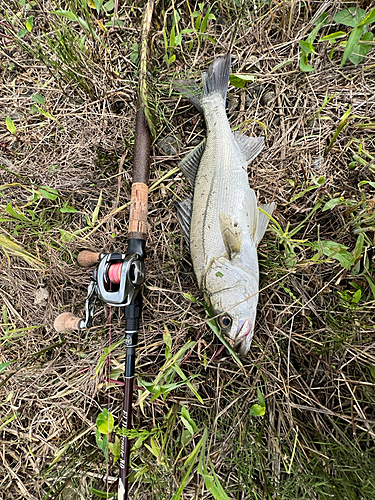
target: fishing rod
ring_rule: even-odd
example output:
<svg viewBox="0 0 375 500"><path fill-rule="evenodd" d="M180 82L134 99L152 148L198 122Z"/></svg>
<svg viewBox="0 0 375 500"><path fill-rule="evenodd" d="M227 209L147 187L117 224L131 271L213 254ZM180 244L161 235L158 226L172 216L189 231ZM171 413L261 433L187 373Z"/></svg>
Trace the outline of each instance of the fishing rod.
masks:
<svg viewBox="0 0 375 500"><path fill-rule="evenodd" d="M125 338L126 352L124 382L124 394L120 426L128 430L132 427L132 415L133 383L135 375L135 360L142 309L142 286L145 280L145 251L147 232L147 219L148 185L151 139L155 133L148 106L146 77L147 67L148 41L155 0L148 0L144 12L141 29L140 67L139 90L135 126L135 137L128 238L126 253L115 252L108 254L82 250L77 257L78 264L84 267L96 266L91 277L85 304L85 318L81 319L70 313L63 313L56 318L54 325L57 331L64 332L84 329L92 326L97 299L106 304L117 307L124 307L125 323ZM120 463L118 489L118 500L128 500L130 459L130 440L125 434L121 439Z"/></svg>
<svg viewBox="0 0 375 500"><path fill-rule="evenodd" d="M133 173L127 250L123 253L116 252L108 254L83 250L78 254L77 259L79 265L85 267L96 266L90 281L85 306L86 315L84 319L79 318L70 313L61 313L54 322L55 329L60 332L65 332L84 329L92 326L97 299L106 304L117 307L124 307L125 323L125 338L126 352L124 382L124 396L120 426L129 430L132 426L132 414L133 384L135 373L135 358L142 307L142 297L141 288L145 279L145 248L147 233L147 217L148 183L151 137L146 117L139 105L136 116ZM129 461L130 455L130 443L128 438L125 434L121 440L120 465L118 489L118 500L128 500Z"/></svg>

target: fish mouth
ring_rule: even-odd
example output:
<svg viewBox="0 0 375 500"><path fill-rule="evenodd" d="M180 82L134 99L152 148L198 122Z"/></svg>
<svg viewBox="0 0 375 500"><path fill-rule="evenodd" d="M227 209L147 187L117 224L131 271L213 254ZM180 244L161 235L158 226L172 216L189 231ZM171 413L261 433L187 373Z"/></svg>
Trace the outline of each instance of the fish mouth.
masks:
<svg viewBox="0 0 375 500"><path fill-rule="evenodd" d="M240 320L238 329L235 340L235 345L239 347L241 353L246 355L249 350L252 338L253 330L253 323L249 320Z"/></svg>

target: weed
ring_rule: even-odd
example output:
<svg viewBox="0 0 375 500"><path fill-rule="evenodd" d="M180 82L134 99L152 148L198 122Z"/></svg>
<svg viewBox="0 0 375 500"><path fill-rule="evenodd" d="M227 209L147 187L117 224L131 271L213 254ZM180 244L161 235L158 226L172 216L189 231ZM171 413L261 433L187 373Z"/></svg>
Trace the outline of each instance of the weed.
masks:
<svg viewBox="0 0 375 500"><path fill-rule="evenodd" d="M324 36L319 39L318 43L328 42L334 46L330 52L329 58L332 59L337 46L345 47L340 66L341 68L348 59L356 66L364 59L372 47L373 35L368 29L369 25L375 22L375 8L368 12L358 7L351 7L348 9L344 9L336 13L333 20L337 25L343 25L353 30L345 31L337 31ZM304 41L300 40L299 45L301 50L300 59L300 70L307 72L315 70L308 62L309 57L312 57L317 53L313 44L320 29L325 26L331 26L332 21L325 12L315 23L315 28ZM347 40L342 39L347 38Z"/></svg>

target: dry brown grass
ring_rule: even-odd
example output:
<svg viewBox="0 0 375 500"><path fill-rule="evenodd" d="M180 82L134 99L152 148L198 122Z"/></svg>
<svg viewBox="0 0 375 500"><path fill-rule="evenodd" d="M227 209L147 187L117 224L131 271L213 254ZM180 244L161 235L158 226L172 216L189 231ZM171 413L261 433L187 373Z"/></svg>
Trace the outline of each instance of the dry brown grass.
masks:
<svg viewBox="0 0 375 500"><path fill-rule="evenodd" d="M12 362L1 374L0 495L4 500L93 498L90 487L105 489L106 474L113 488L118 466L107 463L95 443L95 419L105 405L118 417L122 396L121 386L106 388L107 370L94 374L104 348L122 338L122 313L98 307L94 329L62 336L53 330L53 320L62 310L82 314L89 274L78 267L74 258L81 248L111 251L124 249L126 239L137 77L130 55L137 38L141 7L119 4L124 27L105 32L94 26L109 50L89 39L91 52L82 71L90 91L60 76L14 42L6 21L0 24L0 60L1 82L0 133L1 232L45 264L38 268L9 252L1 253L0 273L3 314L0 362ZM165 469L145 448L134 458L136 465L147 464L149 471L133 486L134 499L171 498L182 478L181 461L174 462L180 450L181 423L165 424L165 417L171 409L177 414L184 403L200 429L207 427L210 433L209 455L229 498L294 498L338 498L374 498L373 461L368 457L375 440L374 379L375 354L374 301L366 279L342 268L337 259L314 264L310 248L296 249L299 264L288 268L283 242L270 230L260 247L261 291L256 332L251 351L240 369L225 349L206 366L220 346L207 325L203 305L187 301L184 292L201 299L174 209L175 200L184 197L188 186L180 172L165 179L150 194L147 280L144 295L144 311L138 351L137 372L146 380L154 380L164 362L163 328L167 327L172 335L174 353L191 338L198 343L182 367L187 375L200 374L193 382L204 401L203 407L187 389L178 390L134 410L134 428L150 430L158 425L170 439L163 453L169 467ZM283 228L297 226L321 199L340 196L367 205L361 217L372 228L374 189L368 184L358 187L359 181L375 181L371 165L347 168L358 148L352 140L363 141L364 149L375 157L375 130L355 126L375 120L374 50L358 68L348 63L340 70L340 50L331 62L323 45L314 60L315 72L303 74L298 67L298 42L310 32L319 13L339 11L347 4L338 0L334 2L281 2L257 8L245 6L237 25L238 11L230 1L213 7L216 18L208 28L217 43L204 39L199 50L196 41L190 54L187 45L176 50L177 59L168 67L163 59L162 4L156 6L151 77L158 134L152 150L150 184L160 180L204 134L204 121L192 107L170 91L170 82L175 75L198 74L214 56L228 50L234 29L238 30L232 48L234 73L253 73L257 80L243 89L229 88L230 122L250 135L265 134L260 122L267 127L266 149L249 169L250 181L262 202L277 201L276 219ZM294 238L337 241L353 250L357 240L347 205L325 211L317 210ZM49 30L54 4L46 1L34 5L35 30L22 41L31 47L33 36ZM212 498L199 475L193 475L182 498ZM27 202L32 187L49 186L59 191L58 199ZM56 120L30 114L31 96L38 92L46 98L45 108ZM257 402L257 386L266 398L267 412L264 420L249 416L250 407ZM357 308L346 305L337 292L354 291L353 281L364 291ZM354 116L325 156L325 150L349 105ZM312 176L326 178L321 187L290 203L292 196L312 182ZM11 201L30 221L11 219L5 209ZM189 26L187 2L179 1L182 28ZM374 232L368 229L368 261L372 272ZM112 369L124 364L121 346L111 356ZM5 116L12 116L18 132L12 136L5 127ZM103 194L98 220L87 229L99 198ZM25 11L9 0L2 3L5 12ZM78 210L75 214L61 214L64 201ZM327 94L333 99L314 120ZM81 231L68 242L61 231ZM39 290L48 290L48 300L38 303ZM167 155L165 137L169 137L175 151ZM345 463L354 473L349 479L343 472ZM70 28L79 33L80 27L71 22ZM274 70L286 59L291 63Z"/></svg>

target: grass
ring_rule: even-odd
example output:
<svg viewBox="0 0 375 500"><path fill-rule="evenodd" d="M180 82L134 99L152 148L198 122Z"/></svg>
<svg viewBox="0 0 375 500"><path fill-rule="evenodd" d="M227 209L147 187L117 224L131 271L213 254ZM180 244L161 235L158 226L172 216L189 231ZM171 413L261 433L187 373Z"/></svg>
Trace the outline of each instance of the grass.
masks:
<svg viewBox="0 0 375 500"><path fill-rule="evenodd" d="M374 233L374 50L367 51L363 59L342 63L346 48L330 42L341 12L355 3L241 2L200 3L183 0L156 3L151 32L152 50L147 72L149 97L156 137L152 151L146 288L136 370L139 388L134 408L133 499L164 499L365 499L374 499L375 375L374 320L375 283L373 279ZM53 330L53 320L62 310L82 314L90 273L77 267L75 257L82 248L111 251L125 248L134 140L134 119L139 67L139 27L144 3L119 3L118 13L111 2L5 0L0 30L1 103L0 118L0 294L2 305L0 367L1 492L5 499L72 499L113 497L117 472L115 436L122 398L121 374L124 361L122 312L99 307L92 330L61 335ZM266 148L249 169L249 178L262 203L276 200L277 210L259 250L261 288L255 337L249 356L237 362L213 335L177 220L173 203L186 196L187 183L176 167L179 159L205 136L204 121L197 111L170 88L175 77L197 77L213 57L230 49L233 55L233 83L228 92L230 125L250 135L267 135ZM323 23L314 42L312 71L300 71L300 52L324 10L335 23ZM108 407L115 420L108 451L103 434L95 432L97 419ZM348 24L347 37L357 28Z"/></svg>

